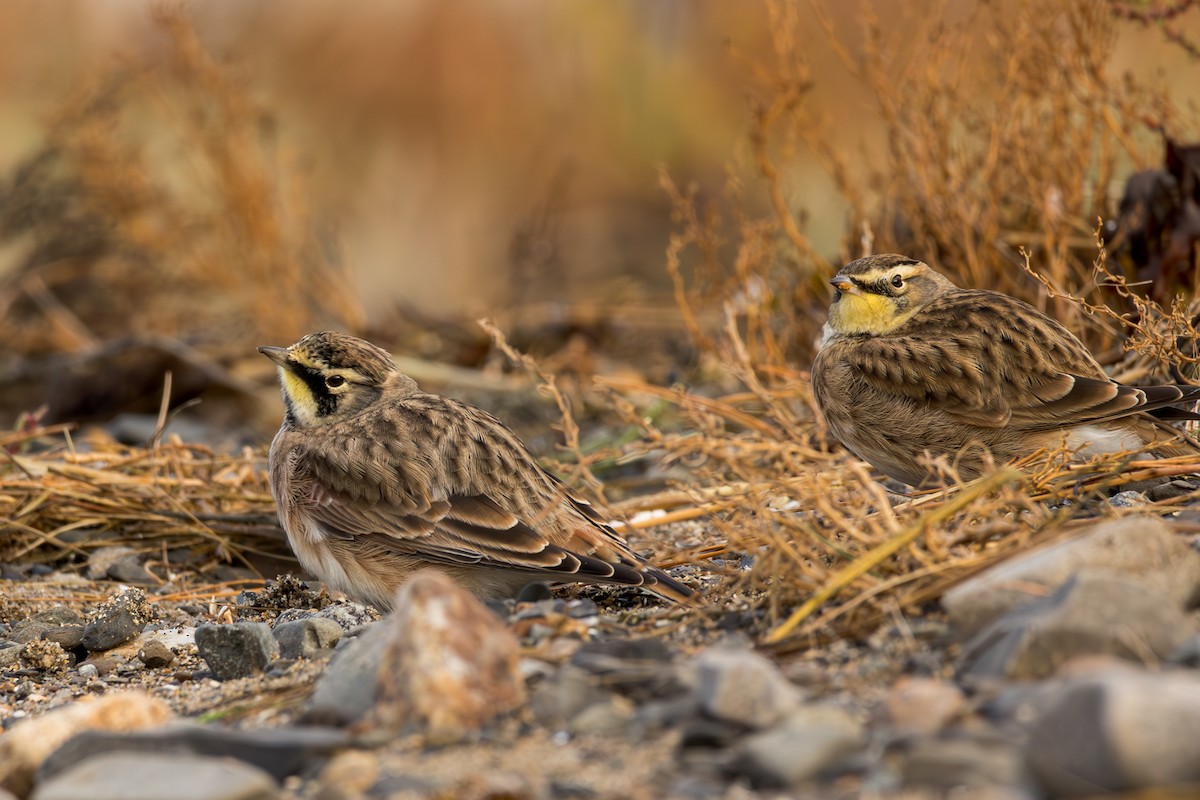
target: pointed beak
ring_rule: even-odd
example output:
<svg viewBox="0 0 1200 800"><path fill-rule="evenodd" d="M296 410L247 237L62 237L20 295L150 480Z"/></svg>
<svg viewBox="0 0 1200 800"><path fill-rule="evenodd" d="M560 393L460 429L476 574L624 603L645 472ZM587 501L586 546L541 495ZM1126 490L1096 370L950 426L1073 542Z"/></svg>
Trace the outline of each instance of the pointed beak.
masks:
<svg viewBox="0 0 1200 800"><path fill-rule="evenodd" d="M846 277L842 276L836 276L829 282L839 291L845 293L850 293L856 291L856 288L852 281Z"/></svg>
<svg viewBox="0 0 1200 800"><path fill-rule="evenodd" d="M286 348L271 346L261 346L256 349L264 355L280 366L285 366L288 360L288 351Z"/></svg>

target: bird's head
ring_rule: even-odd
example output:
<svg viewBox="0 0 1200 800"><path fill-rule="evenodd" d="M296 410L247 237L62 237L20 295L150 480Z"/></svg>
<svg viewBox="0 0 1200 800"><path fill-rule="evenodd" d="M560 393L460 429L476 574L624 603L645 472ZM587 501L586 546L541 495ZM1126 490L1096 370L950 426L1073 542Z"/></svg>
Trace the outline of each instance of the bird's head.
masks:
<svg viewBox="0 0 1200 800"><path fill-rule="evenodd" d="M830 309L826 335L881 335L896 329L933 300L954 286L949 280L922 262L905 256L889 254L864 257L846 265L829 281L836 289Z"/></svg>
<svg viewBox="0 0 1200 800"><path fill-rule="evenodd" d="M411 381L400 374L391 356L384 350L368 342L343 333L324 331L307 335L288 348L265 346L258 348L259 352L271 359L278 367L287 419L297 427L313 427L333 423L356 415L372 405L390 382Z"/></svg>

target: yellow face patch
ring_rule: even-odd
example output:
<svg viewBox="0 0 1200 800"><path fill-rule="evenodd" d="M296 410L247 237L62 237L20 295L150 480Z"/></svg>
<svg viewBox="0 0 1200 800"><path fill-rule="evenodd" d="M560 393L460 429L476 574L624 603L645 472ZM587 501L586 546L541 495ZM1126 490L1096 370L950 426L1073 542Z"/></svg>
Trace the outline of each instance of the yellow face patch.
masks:
<svg viewBox="0 0 1200 800"><path fill-rule="evenodd" d="M837 332L843 334L882 334L894 329L907 320L911 313L900 314L894 297L859 291L843 292L841 299L830 306L829 325Z"/></svg>
<svg viewBox="0 0 1200 800"><path fill-rule="evenodd" d="M316 420L318 410L316 400L310 387L299 377L290 370L285 368L280 368L279 372L284 392L289 400L293 412L302 425L312 424Z"/></svg>

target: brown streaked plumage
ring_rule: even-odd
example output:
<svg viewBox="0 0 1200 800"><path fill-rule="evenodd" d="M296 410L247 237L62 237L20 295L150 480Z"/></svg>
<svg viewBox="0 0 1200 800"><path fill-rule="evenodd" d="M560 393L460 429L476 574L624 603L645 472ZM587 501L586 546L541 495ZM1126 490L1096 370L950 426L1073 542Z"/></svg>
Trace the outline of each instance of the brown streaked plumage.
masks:
<svg viewBox="0 0 1200 800"><path fill-rule="evenodd" d="M365 341L336 331L309 334L289 348L262 347L258 350L278 364L286 415L270 451L271 484L283 527L301 564L334 588L387 610L404 578L422 567L436 567L482 597L509 595L533 580L574 581L640 586L670 600L687 600L694 592L639 557L597 513L539 465L516 435L497 419L475 407L423 391L397 369L389 353Z"/></svg>
<svg viewBox="0 0 1200 800"><path fill-rule="evenodd" d="M830 282L837 288L812 373L813 393L833 435L858 456L895 479L920 487L932 478L920 461L922 456L947 457L965 479L977 477L991 458L1002 464L1042 449L1066 445L1083 456L1148 447L1161 456L1200 452L1194 443L1161 420L1197 418L1175 406L1200 399L1200 388L1185 386L1126 386L1112 381L1078 338L1060 324L1024 302L995 291L961 289L924 263L899 255L877 255L848 263Z"/></svg>

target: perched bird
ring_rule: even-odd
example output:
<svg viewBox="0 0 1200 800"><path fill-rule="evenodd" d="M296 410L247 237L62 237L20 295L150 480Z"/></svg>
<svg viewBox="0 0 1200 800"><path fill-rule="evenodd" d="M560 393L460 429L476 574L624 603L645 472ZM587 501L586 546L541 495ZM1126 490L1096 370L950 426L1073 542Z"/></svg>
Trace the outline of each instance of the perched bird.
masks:
<svg viewBox="0 0 1200 800"><path fill-rule="evenodd" d="M1148 447L1161 456L1200 454L1200 447L1161 420L1198 418L1173 406L1198 399L1200 387L1167 385L1134 387L1113 382L1077 337L1056 321L1022 301L995 291L962 289L921 261L899 255L877 255L847 263L830 282L836 288L811 376L815 398L833 435L855 454L894 479L919 487L932 478L921 456L946 457L964 479L976 478L988 464L987 453L1000 465L1044 448L1066 447L1083 457Z"/></svg>
<svg viewBox="0 0 1200 800"><path fill-rule="evenodd" d="M667 599L682 601L694 592L642 559L591 507L540 466L517 436L496 418L475 407L420 390L411 378L399 372L390 355L379 347L346 334L319 331L286 348L261 346L258 350L277 364L285 408L284 421L270 449L270 479L281 523L301 564L333 588L387 610L405 577L422 567L436 567L481 597L510 595L532 580L572 581L640 586Z"/></svg>

